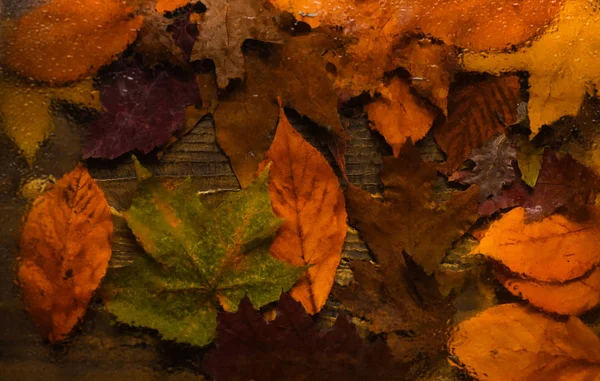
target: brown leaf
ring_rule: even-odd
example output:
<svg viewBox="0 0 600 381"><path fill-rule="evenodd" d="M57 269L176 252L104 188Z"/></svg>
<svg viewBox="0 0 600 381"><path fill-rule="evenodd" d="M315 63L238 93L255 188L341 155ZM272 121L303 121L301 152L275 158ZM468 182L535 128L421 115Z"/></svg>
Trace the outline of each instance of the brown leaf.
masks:
<svg viewBox="0 0 600 381"><path fill-rule="evenodd" d="M38 80L56 83L62 83L79 79L98 70L102 66L110 62L134 40L143 21L143 17L134 17L129 8L124 7L122 2L111 0L53 0L26 14L14 23L7 24L3 38L6 42L3 60L7 66L21 75Z"/></svg>
<svg viewBox="0 0 600 381"><path fill-rule="evenodd" d="M558 380L565 381L582 380L594 380L600 378L600 339L584 324L575 316L564 322L558 321L517 304L505 304L491 308L460 324L453 333L448 344L450 352L460 360L461 364L472 376L480 380L498 381L511 380L535 381Z"/></svg>
<svg viewBox="0 0 600 381"><path fill-rule="evenodd" d="M430 107L423 101L413 94L407 82L396 77L394 77L388 85L379 86L378 92L382 95L366 106L366 110L370 120L374 123L373 128L380 132L384 137L389 145L393 148L394 156L398 156L401 148L409 137L416 142L425 136L431 127L436 116L437 112Z"/></svg>
<svg viewBox="0 0 600 381"><path fill-rule="evenodd" d="M574 221L560 214L556 214L537 222L526 223L525 209L520 207L512 210L504 215L492 224L477 248L472 251L473 254L481 253L502 263L515 273L522 274L534 279L546 282L564 282L582 276L600 262L600 242L597 238L600 228L600 207L586 206L587 217L581 221Z"/></svg>
<svg viewBox="0 0 600 381"><path fill-rule="evenodd" d="M325 63L318 53L320 35L311 35L289 39L285 45L271 46L265 51L249 51L245 57L246 76L240 89L225 94L220 100L214 115L218 143L230 159L234 171L243 188L252 181L258 165L264 158L264 154L268 149L276 126L278 114L276 99L279 95L285 107L293 108L313 121L331 131L343 139L345 135L337 110L337 98L325 67Z"/></svg>
<svg viewBox="0 0 600 381"><path fill-rule="evenodd" d="M31 317L38 326L43 336L54 342L64 339L83 316L93 293L98 286L106 271L111 254L111 241L113 224L110 210L103 193L83 166L79 166L59 180L54 187L36 198L30 211L26 216L21 238L18 277L26 307Z"/></svg>
<svg viewBox="0 0 600 381"><path fill-rule="evenodd" d="M495 135L506 133L505 127L515 123L517 119L517 105L522 101L518 76L509 76L507 77L491 78L464 85L458 85L450 88L448 108L448 119L444 124L434 129L434 137L442 149L447 155L447 160L442 166L442 170L448 174L454 172L469 156L472 150L482 147L484 143Z"/></svg>
<svg viewBox="0 0 600 381"><path fill-rule="evenodd" d="M274 213L284 220L271 247L271 253L275 258L286 261L297 266L311 266L300 280L295 284L290 293L292 297L301 302L308 313L313 314L319 312L324 305L331 289L341 257L342 248L347 229L344 195L340 187L338 178L321 153L307 142L289 123L282 108L280 108L279 121L275 137L262 166L272 163L269 175L269 189Z"/></svg>
<svg viewBox="0 0 600 381"><path fill-rule="evenodd" d="M277 14L270 4L262 0L235 1L227 0L203 0L202 2L208 10L200 17L201 21L198 25L199 35L192 51L191 60L212 59L215 64L217 75L218 88L225 88L228 84L230 79L237 78L244 78L244 57L242 51L242 44L248 39L278 43L283 41L274 18Z"/></svg>
<svg viewBox="0 0 600 381"><path fill-rule="evenodd" d="M513 294L527 300L531 304L545 311L566 315L579 315L597 306L600 302L600 268L596 267L590 274L565 283L548 283L527 279L523 279L511 277L499 277L504 286Z"/></svg>
<svg viewBox="0 0 600 381"><path fill-rule="evenodd" d="M375 251L383 251L390 255L401 256L404 250L430 275L444 257L447 250L452 243L465 233L477 218L477 200L479 192L479 186L472 186L468 190L454 194L449 200L442 204L433 203L431 199L433 184L437 177L437 173L433 165L422 161L416 148L410 143L406 143L401 150L398 158L384 157L381 178L385 188L382 201L376 200L369 193L350 185L347 190L347 208L351 224L357 228L368 244Z"/></svg>

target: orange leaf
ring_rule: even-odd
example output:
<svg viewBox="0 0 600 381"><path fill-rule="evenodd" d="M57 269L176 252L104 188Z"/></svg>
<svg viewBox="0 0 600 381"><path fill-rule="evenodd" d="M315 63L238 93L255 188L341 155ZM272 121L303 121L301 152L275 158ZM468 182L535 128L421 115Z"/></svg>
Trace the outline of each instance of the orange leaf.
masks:
<svg viewBox="0 0 600 381"><path fill-rule="evenodd" d="M591 309L600 304L600 268L597 267L588 275L563 284L559 283L545 283L526 279L510 278L500 279L506 288L513 294L529 301L532 305L549 312L567 315L579 315Z"/></svg>
<svg viewBox="0 0 600 381"><path fill-rule="evenodd" d="M87 170L81 164L59 180L52 189L36 198L30 211L26 217L21 236L18 277L27 311L38 326L43 336L54 342L64 339L85 312L92 295L105 274L111 254L111 241L113 226L111 213L103 193L90 176Z"/></svg>
<svg viewBox="0 0 600 381"><path fill-rule="evenodd" d="M171 12L175 10L188 4L191 0L158 0L155 6L156 11L160 13L169 12Z"/></svg>
<svg viewBox="0 0 600 381"><path fill-rule="evenodd" d="M382 96L366 106L369 118L374 124L373 128L380 132L385 138L388 144L393 148L394 156L398 157L401 148L409 137L415 142L419 140L425 136L429 130L436 116L435 112L416 96L412 94L409 85L401 79L394 77L388 86L382 86L379 90Z"/></svg>
<svg viewBox="0 0 600 381"><path fill-rule="evenodd" d="M121 2L110 0L53 0L48 3L35 9L21 17L14 25L10 23L5 27L7 43L4 50L4 63L13 70L24 76L43 81L62 83L75 80L98 70L101 66L111 62L115 55L122 51L135 39L143 18L132 16L127 8Z"/></svg>
<svg viewBox="0 0 600 381"><path fill-rule="evenodd" d="M600 376L600 339L584 324L577 317L572 317L566 322L557 321L547 316L517 304L505 304L488 309L472 318L461 323L451 335L448 345L450 352L458 358L465 369L478 380L498 381L515 380L539 381L556 380L566 381L585 380L597 380Z"/></svg>
<svg viewBox="0 0 600 381"><path fill-rule="evenodd" d="M522 274L534 279L546 282L562 282L582 276L600 262L600 242L597 237L600 231L600 208L590 205L587 209L587 218L580 222L570 220L562 215L556 214L537 222L525 223L525 208L515 208L493 223L479 244L471 253L481 253L499 261L508 267L512 272Z"/></svg>
<svg viewBox="0 0 600 381"><path fill-rule="evenodd" d="M330 292L341 257L341 252L347 229L347 218L343 193L340 187L338 178L321 153L304 140L288 121L281 106L279 122L274 140L266 156L264 166L268 160L273 162L269 177L269 190L275 214L285 220L271 247L271 252L274 257L298 266L309 265L311 266L291 291L291 295L303 304L308 313L314 314L322 308Z"/></svg>

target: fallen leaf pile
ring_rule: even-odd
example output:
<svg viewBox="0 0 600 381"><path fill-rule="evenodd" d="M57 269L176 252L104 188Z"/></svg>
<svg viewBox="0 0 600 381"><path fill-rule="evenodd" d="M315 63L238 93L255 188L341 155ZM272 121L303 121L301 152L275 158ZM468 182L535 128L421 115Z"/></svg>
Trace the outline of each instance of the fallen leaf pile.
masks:
<svg viewBox="0 0 600 381"><path fill-rule="evenodd" d="M112 321L117 335L134 335L141 330L177 352L177 366L188 367L210 380L600 380L600 340L596 334L600 297L600 103L596 95L600 81L600 7L591 0L394 0L56 0L4 3L0 0L0 129L20 156L6 163L0 201L25 209L16 259L16 280L25 309L45 340L59 346L78 345L78 331L90 336L98 315Z"/></svg>

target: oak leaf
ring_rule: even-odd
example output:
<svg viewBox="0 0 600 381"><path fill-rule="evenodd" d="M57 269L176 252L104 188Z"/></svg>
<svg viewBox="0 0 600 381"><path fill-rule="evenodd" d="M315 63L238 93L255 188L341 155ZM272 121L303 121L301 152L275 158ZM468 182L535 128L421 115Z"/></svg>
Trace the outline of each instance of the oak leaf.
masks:
<svg viewBox="0 0 600 381"><path fill-rule="evenodd" d="M168 189L136 161L136 169L140 182L131 207L122 214L148 255L141 256L131 265L108 272L104 296L107 307L121 322L157 329L163 338L203 346L214 340L219 306L229 311L235 311L241 299L246 295L256 306L262 306L277 299L282 291L290 288L307 268L293 266L273 258L269 253L270 244L282 221L273 214L267 186L268 170L263 171L255 182L242 191L229 193L220 204L209 210L203 205L188 179L173 189Z"/></svg>
<svg viewBox="0 0 600 381"><path fill-rule="evenodd" d="M216 68L218 88L225 88L231 79L236 78L244 79L244 56L242 50L243 44L248 38L265 42L281 43L283 37L274 19L277 14L270 4L262 0L235 1L227 0L205 0L201 2L206 6L207 10L201 17L198 27L199 35L191 54L191 60L212 59Z"/></svg>
<svg viewBox="0 0 600 381"><path fill-rule="evenodd" d="M109 63L135 39L144 18L132 14L130 9L125 7L122 2L111 0L52 0L47 3L34 9L17 20L9 22L4 28L4 41L2 61L11 69L23 76L42 81L57 83L63 83L79 79L98 70L102 66Z"/></svg>
<svg viewBox="0 0 600 381"><path fill-rule="evenodd" d="M517 106L521 100L519 79L515 75L496 78L489 78L464 84L460 83L450 87L448 100L448 117L446 122L433 129L435 139L447 156L446 162L441 166L443 171L448 174L453 173L469 156L474 149L480 148L490 139L496 135L507 132L506 127L517 122Z"/></svg>
<svg viewBox="0 0 600 381"><path fill-rule="evenodd" d="M484 202L490 196L497 196L501 191L503 187L510 184L518 178L515 170L517 153L510 140L506 135L499 135L490 140L480 148L473 150L470 157L475 163L475 167L471 170L463 170L455 172L449 179L451 181L456 181L462 184L480 184L480 202Z"/></svg>
<svg viewBox="0 0 600 381"><path fill-rule="evenodd" d="M184 127L186 105L201 105L200 94L194 78L181 78L169 72L158 70L151 73L136 67L130 67L116 73L106 74L99 83L100 97L106 111L88 126L88 132L83 149L83 157L106 158L113 159L134 149L147 153L153 149L168 142L173 134Z"/></svg>
<svg viewBox="0 0 600 381"><path fill-rule="evenodd" d="M326 64L320 55L322 42L328 36L317 34L288 39L284 45L271 45L265 50L248 50L245 55L245 77L241 88L223 95L220 99L214 115L217 139L220 146L230 159L234 171L243 188L252 181L259 163L263 160L275 130L279 113L276 101L277 97L281 97L284 107L293 108L319 125L331 131L337 136L343 138L345 134L337 111L338 101L332 82L325 68Z"/></svg>
<svg viewBox="0 0 600 381"><path fill-rule="evenodd" d="M205 368L216 379L225 381L242 380L299 380L337 381L374 379L383 380L404 380L403 370L393 359L382 340L371 343L367 343L360 338L354 325L344 316L339 316L331 329L323 333L298 302L282 292L277 309L277 317L268 324L258 310L254 310L248 298L242 300L236 313L220 312L218 319L217 348L207 354L204 361Z"/></svg>
<svg viewBox="0 0 600 381"><path fill-rule="evenodd" d="M276 135L261 167L268 161L272 162L269 174L269 187L274 213L284 221L271 247L271 254L276 258L298 266L310 266L305 274L290 291L290 295L302 303L307 312L311 314L319 312L324 305L331 289L341 257L342 248L347 230L346 214L344 196L337 177L321 153L303 138L288 121L281 107Z"/></svg>
<svg viewBox="0 0 600 381"><path fill-rule="evenodd" d="M438 113L434 110L418 97L412 93L409 84L399 78L394 77L388 85L383 85L379 87L378 91L381 96L377 98L365 107L370 119L373 123L373 128L381 133L384 137L389 145L393 148L394 156L398 156L401 148L408 138L415 142L424 137L430 129Z"/></svg>
<svg viewBox="0 0 600 381"><path fill-rule="evenodd" d="M577 317L570 317L568 321L561 322L517 304L505 304L491 308L460 324L453 333L448 343L449 351L460 360L460 366L466 369L470 375L481 380L497 381L508 380L538 381L551 380L569 381L576 380L592 380L600 378L600 339L583 323Z"/></svg>
<svg viewBox="0 0 600 381"><path fill-rule="evenodd" d="M20 150L27 162L32 165L39 147L49 136L54 129L51 106L54 101L63 101L81 105L85 107L102 110L99 93L92 88L92 80L88 79L65 87L52 87L35 85L8 77L0 80L0 122L4 131Z"/></svg>
<svg viewBox="0 0 600 381"><path fill-rule="evenodd" d="M485 55L466 53L463 57L464 68L471 71L488 72L494 74L527 70L529 74L530 95L528 105L530 125L532 136L536 135L543 125L549 125L565 115L577 115L586 93L593 94L592 87L600 83L600 75L596 69L596 60L592 53L600 44L598 29L600 24L600 13L593 4L586 0L566 0L553 26L528 46L514 53L492 53Z"/></svg>
<svg viewBox="0 0 600 381"><path fill-rule="evenodd" d="M597 306L600 302L600 268L596 267L588 275L563 283L547 283L529 279L525 279L508 276L500 276L499 279L507 289L513 294L526 300L531 304L545 311L566 315L579 315Z"/></svg>
<svg viewBox="0 0 600 381"><path fill-rule="evenodd" d="M600 243L596 238L600 228L600 208L593 206L586 206L587 217L581 221L571 220L560 214L555 214L538 221L527 223L524 208L518 207L505 214L491 225L479 245L471 253L481 253L504 264L514 273L523 274L531 278L546 282L564 282L582 276L600 262Z"/></svg>
<svg viewBox="0 0 600 381"><path fill-rule="evenodd" d="M102 190L97 186L85 168L81 164L63 177L47 191L36 198L31 209L26 215L21 237L19 263L17 276L27 311L40 330L41 334L51 342L59 341L65 338L84 315L91 297L105 274L111 254L111 240L113 227L112 216Z"/></svg>
<svg viewBox="0 0 600 381"><path fill-rule="evenodd" d="M431 200L434 183L437 179L437 171L433 165L422 161L419 152L412 144L407 142L401 150L398 158L384 157L381 178L385 188L382 201L374 199L369 193L351 185L347 189L347 208L351 224L357 228L370 247L376 246L381 247L397 256L402 256L403 251L409 254L417 263L423 267L426 273L431 274L444 257L450 245L464 234L477 218L477 198L480 187L474 186L465 191L454 194L448 201L438 204Z"/></svg>

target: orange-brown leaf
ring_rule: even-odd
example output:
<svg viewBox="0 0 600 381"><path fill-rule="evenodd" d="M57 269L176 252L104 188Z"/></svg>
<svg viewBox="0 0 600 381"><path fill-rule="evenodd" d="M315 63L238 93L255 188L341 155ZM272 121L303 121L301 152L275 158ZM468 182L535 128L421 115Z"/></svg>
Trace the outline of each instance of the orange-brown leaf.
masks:
<svg viewBox="0 0 600 381"><path fill-rule="evenodd" d="M275 214L285 220L271 247L271 252L274 257L298 266L311 266L291 291L291 295L303 304L308 313L314 314L319 311L325 303L330 292L341 257L341 252L347 229L347 218L343 193L336 175L321 153L307 142L292 126L287 119L281 107L279 121L274 141L266 155L266 161L272 162L269 178L269 190Z"/></svg>
<svg viewBox="0 0 600 381"><path fill-rule="evenodd" d="M111 240L113 224L108 204L101 189L97 186L84 167L80 165L60 179L52 189L36 198L30 211L25 219L21 238L18 277L27 311L38 326L43 336L54 342L65 338L85 312L92 295L105 274L111 254Z"/></svg>
<svg viewBox="0 0 600 381"><path fill-rule="evenodd" d="M156 11L160 13L169 12L171 12L175 10L188 4L192 0L158 0L155 6Z"/></svg>
<svg viewBox="0 0 600 381"><path fill-rule="evenodd" d="M450 352L458 358L465 369L478 380L498 381L515 380L539 381L556 380L568 381L579 380L597 380L600 376L600 339L584 324L577 317L572 317L566 322L561 322L517 304L505 304L491 308L460 324L451 336L448 345Z"/></svg>
<svg viewBox="0 0 600 381"><path fill-rule="evenodd" d="M500 279L506 288L513 294L529 301L532 305L549 312L567 315L579 315L591 309L600 304L600 268L596 267L590 274L566 283L546 283L527 279L511 278Z"/></svg>
<svg viewBox="0 0 600 381"><path fill-rule="evenodd" d="M143 18L133 16L128 8L124 7L122 3L114 0L53 0L48 3L33 10L15 22L7 25L5 39L7 43L4 50L4 63L13 70L24 76L43 81L62 83L75 80L98 70L101 66L111 62L115 55L122 51L135 39Z"/></svg>
<svg viewBox="0 0 600 381"><path fill-rule="evenodd" d="M366 106L370 121L374 123L373 128L380 132L384 137L389 145L393 148L394 156L398 157L401 148L409 137L414 143L425 136L431 127L436 116L436 112L434 111L420 99L412 93L408 83L396 77L391 80L389 85L380 87L379 90L382 96Z"/></svg>
<svg viewBox="0 0 600 381"><path fill-rule="evenodd" d="M506 127L517 122L517 106L521 100L520 85L517 75L497 78L492 78L451 87L448 104L448 118L446 122L433 130L435 139L447 156L447 160L442 166L442 170L449 174L455 171L469 156L473 149L477 149L494 136L506 132Z"/></svg>
<svg viewBox="0 0 600 381"><path fill-rule="evenodd" d="M588 206L586 219L582 221L575 221L557 213L538 222L526 223L525 208L516 208L507 213L500 219L492 224L479 244L471 253L480 253L499 261L509 268L512 272L522 274L534 279L546 282L562 282L582 276L600 262L600 242L597 237L600 232L600 207Z"/></svg>

